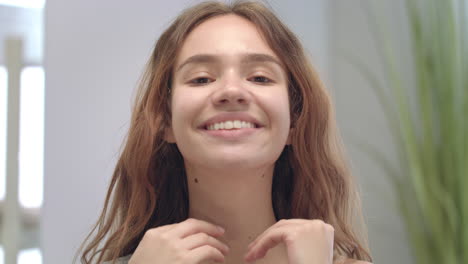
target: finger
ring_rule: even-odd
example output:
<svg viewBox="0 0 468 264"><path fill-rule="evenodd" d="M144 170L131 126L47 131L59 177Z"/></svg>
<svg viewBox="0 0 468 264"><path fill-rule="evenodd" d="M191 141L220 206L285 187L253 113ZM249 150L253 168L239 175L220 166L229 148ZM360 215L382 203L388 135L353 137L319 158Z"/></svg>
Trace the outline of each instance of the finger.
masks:
<svg viewBox="0 0 468 264"><path fill-rule="evenodd" d="M192 250L187 254L187 258L191 261L194 261L194 263L202 263L208 261L224 262L225 258L223 254L218 249L208 245L204 245L204 246L199 247Z"/></svg>
<svg viewBox="0 0 468 264"><path fill-rule="evenodd" d="M247 261L253 261L260 258L263 258L269 250L286 239L286 232L288 229L284 227L281 228L273 229L268 232L254 245L250 248L244 258Z"/></svg>
<svg viewBox="0 0 468 264"><path fill-rule="evenodd" d="M177 237L182 238L198 233L205 233L211 236L217 237L221 236L225 231L220 227L205 221L192 218L190 218L180 223L175 227L169 231L169 235Z"/></svg>
<svg viewBox="0 0 468 264"><path fill-rule="evenodd" d="M148 234L162 234L170 230L176 226L178 224L171 224L169 225L165 225L148 229L145 233L145 235Z"/></svg>
<svg viewBox="0 0 468 264"><path fill-rule="evenodd" d="M162 232L163 233L168 231L175 227L178 223L174 224L172 224L160 226L155 228L156 229L160 232Z"/></svg>
<svg viewBox="0 0 468 264"><path fill-rule="evenodd" d="M225 255L227 255L229 251L229 247L215 238L205 233L196 233L198 234L191 235L187 237L180 242L183 248L185 248L189 250L200 247L204 245L208 245L218 249L219 250Z"/></svg>
<svg viewBox="0 0 468 264"><path fill-rule="evenodd" d="M274 229L288 225L295 224L302 224L311 220L301 219L282 219L267 229L261 234L253 241L249 244L248 249L252 248L264 235Z"/></svg>

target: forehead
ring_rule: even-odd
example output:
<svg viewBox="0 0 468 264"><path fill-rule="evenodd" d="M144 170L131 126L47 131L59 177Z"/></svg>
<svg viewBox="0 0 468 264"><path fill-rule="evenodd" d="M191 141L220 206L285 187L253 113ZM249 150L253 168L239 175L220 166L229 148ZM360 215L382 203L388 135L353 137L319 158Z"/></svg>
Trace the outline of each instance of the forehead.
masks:
<svg viewBox="0 0 468 264"><path fill-rule="evenodd" d="M224 15L209 19L196 27L187 37L183 44L176 61L176 65L178 65L187 58L199 54L211 54L226 57L235 57L241 54L254 53L266 54L276 58L278 58L262 36L260 32L254 24L246 19L236 15Z"/></svg>

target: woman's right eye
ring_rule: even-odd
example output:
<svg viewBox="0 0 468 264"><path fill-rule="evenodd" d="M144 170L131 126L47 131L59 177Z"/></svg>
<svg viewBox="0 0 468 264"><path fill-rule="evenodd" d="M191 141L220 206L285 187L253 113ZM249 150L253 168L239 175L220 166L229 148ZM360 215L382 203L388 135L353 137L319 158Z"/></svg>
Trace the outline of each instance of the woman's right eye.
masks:
<svg viewBox="0 0 468 264"><path fill-rule="evenodd" d="M213 80L209 79L211 78L205 77L198 77L200 78L196 78L190 81L189 80L189 84L196 85L200 85L207 84L213 81Z"/></svg>

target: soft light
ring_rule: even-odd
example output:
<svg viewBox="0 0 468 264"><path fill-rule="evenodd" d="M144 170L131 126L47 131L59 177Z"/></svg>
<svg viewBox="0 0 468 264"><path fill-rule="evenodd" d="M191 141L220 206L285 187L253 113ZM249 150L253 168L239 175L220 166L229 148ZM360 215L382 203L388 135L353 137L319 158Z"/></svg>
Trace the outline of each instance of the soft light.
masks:
<svg viewBox="0 0 468 264"><path fill-rule="evenodd" d="M4 5L16 7L27 8L37 8L41 9L44 8L45 4L45 0L0 0L0 5Z"/></svg>

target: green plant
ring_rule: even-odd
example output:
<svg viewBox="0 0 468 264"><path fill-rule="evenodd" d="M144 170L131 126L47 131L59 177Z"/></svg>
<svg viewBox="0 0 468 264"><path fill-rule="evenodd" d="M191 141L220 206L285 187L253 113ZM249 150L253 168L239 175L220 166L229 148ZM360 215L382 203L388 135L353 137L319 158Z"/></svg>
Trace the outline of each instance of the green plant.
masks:
<svg viewBox="0 0 468 264"><path fill-rule="evenodd" d="M387 172L397 194L399 205L417 263L424 264L457 264L468 263L468 182L468 32L466 0L405 0L412 45L414 83L404 82L405 73L399 71L390 37L380 19L375 16L375 7L370 13L375 36L379 37L380 52L384 60L386 79L391 92L389 97L387 90L366 66L354 59L353 63L369 81L377 95L393 130L393 135L399 147L400 169L396 169L379 150L373 146L363 143L362 147L376 159ZM410 91L414 91L416 101L410 101Z"/></svg>

